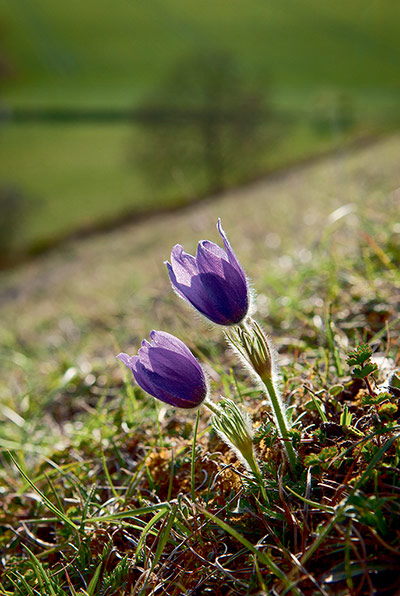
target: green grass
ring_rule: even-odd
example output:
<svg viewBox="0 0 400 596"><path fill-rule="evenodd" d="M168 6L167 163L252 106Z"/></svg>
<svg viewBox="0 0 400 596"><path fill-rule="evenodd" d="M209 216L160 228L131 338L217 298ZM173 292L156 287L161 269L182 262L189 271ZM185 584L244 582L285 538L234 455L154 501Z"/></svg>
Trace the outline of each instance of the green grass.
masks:
<svg viewBox="0 0 400 596"><path fill-rule="evenodd" d="M0 588L6 595L123 594L151 594L155 587L171 596L187 592L199 586L218 595L280 591L303 596L365 594L385 589L394 596L398 591L399 453L398 397L389 398L390 408L373 403L366 384L355 376L346 360L347 352L368 341L379 368L369 379L374 390L398 364L400 235L397 198L399 137L393 138L356 152L343 154L188 209L67 246L20 269L2 274L3 288L0 375L0 435L1 547ZM210 328L171 293L163 263L175 241L193 253L199 238L218 239L214 227L220 215L229 238L257 293L255 316L269 333L279 351L283 397L292 406L300 464L298 474L291 474L282 456L263 396L228 350L220 328ZM121 350L134 353L152 328L168 330L185 340L209 373L212 393L244 403L252 413L267 499L253 481L242 477L244 471L228 448L210 431L206 414L201 412L195 447L192 443L197 413L166 409L135 386L114 357Z"/></svg>
<svg viewBox="0 0 400 596"><path fill-rule="evenodd" d="M159 189L149 188L145 179L134 162L134 147L142 138L135 129L126 124L116 125L79 125L70 127L62 125L11 124L4 130L0 144L7 158L0 163L0 176L5 186L13 188L16 184L25 199L24 209L13 244L14 250L37 249L73 232L98 227L114 220L122 220L124 214L132 216L159 210L174 208L206 193L208 188L201 166L190 177L184 173L180 177L167 179ZM253 163L253 175L282 168L290 162L301 159L310 152L315 155L340 144L342 137L338 134L319 134L306 125L291 126L290 134L258 157L258 163ZM243 180L243 171L234 168L225 175L225 185L232 186Z"/></svg>
<svg viewBox="0 0 400 596"><path fill-rule="evenodd" d="M390 0L364 2L360 0L330 5L313 0L287 1L275 6L258 0L236 0L234 5L221 1L209 4L187 1L137 3L120 0L111 7L108 2L90 0L65 4L42 0L37 2L0 0L1 54L4 58L6 78L2 86L2 103L11 108L92 108L125 109L137 106L154 96L164 98L163 84L184 58L223 52L232 58L244 88L253 88L268 96L273 120L284 121L285 125L273 139L267 138L248 165L231 162L223 186L231 186L361 136L391 131L399 125L400 86L398 77L400 8ZM119 218L125 213L135 214L184 203L214 190L213 185L205 182L201 167L180 170L180 163L170 163L166 176L155 185L150 164L147 174L137 160L137 153L144 141L143 132L134 124L17 124L12 122L1 124L0 188L17 188L27 208L21 212L10 249L18 252L37 250L72 232ZM347 105L352 121L346 131L340 123L340 102ZM167 101L180 102L178 93Z"/></svg>
<svg viewBox="0 0 400 596"><path fill-rule="evenodd" d="M59 3L55 6L50 0L40 0L33 5L25 0L17 0L11 4L1 0L3 38L2 47L13 69L14 75L3 95L14 105L100 105L129 106L139 97L182 56L207 47L230 51L255 82L259 83L269 77L274 88L305 90L318 87L353 90L363 97L365 90L380 89L382 94L399 90L397 65L399 56L398 31L400 12L398 5L388 0L380 2L355 0L339 5L322 4L315 0L287 1L275 6L255 0L238 0L232 5L223 0L203 6L194 1L152 2L141 4L119 0L110 8L109 2L89 0L83 4L75 0L67 5Z"/></svg>

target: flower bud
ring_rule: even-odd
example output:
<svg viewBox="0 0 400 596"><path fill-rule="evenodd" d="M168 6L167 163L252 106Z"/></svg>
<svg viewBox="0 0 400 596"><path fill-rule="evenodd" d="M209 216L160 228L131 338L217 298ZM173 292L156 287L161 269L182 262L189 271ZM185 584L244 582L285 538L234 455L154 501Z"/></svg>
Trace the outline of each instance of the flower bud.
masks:
<svg viewBox="0 0 400 596"><path fill-rule="evenodd" d="M217 433L235 452L244 465L255 473L258 473L258 468L255 459L253 445L253 431L250 417L248 413L242 409L231 400L223 398L217 404L218 411L214 413L211 422L213 428Z"/></svg>
<svg viewBox="0 0 400 596"><path fill-rule="evenodd" d="M199 406L207 396L208 389L204 371L192 353L180 339L168 333L160 331L151 331L151 343L144 339L137 356L130 356L124 352L117 356L132 372L139 386L146 392L160 400L172 406L182 408L194 408Z"/></svg>
<svg viewBox="0 0 400 596"><path fill-rule="evenodd" d="M245 324L236 327L226 333L226 337L234 348L251 368L258 374L261 379L272 378L272 355L268 340L259 324L254 319L248 319Z"/></svg>

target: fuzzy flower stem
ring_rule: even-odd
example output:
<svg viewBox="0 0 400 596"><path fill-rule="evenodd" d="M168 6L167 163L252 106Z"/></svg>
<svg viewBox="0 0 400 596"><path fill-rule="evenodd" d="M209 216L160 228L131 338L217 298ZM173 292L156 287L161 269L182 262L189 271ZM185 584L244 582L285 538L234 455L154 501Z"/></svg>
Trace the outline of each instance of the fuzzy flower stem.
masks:
<svg viewBox="0 0 400 596"><path fill-rule="evenodd" d="M251 457L247 458L246 460L254 476L255 477L260 488L263 496L264 502L268 503L268 499L261 472L256 458L252 450Z"/></svg>
<svg viewBox="0 0 400 596"><path fill-rule="evenodd" d="M291 469L294 470L296 465L296 455L290 439L290 430L283 405L275 388L273 378L273 358L270 346L269 341L258 323L249 316L244 321L237 326L236 329L225 335L244 360L251 368L262 382L269 398L278 432L283 440Z"/></svg>
<svg viewBox="0 0 400 596"><path fill-rule="evenodd" d="M202 405L206 406L213 414L217 414L218 415L220 413L220 409L217 404L216 404L213 402L208 398L207 398L203 401Z"/></svg>
<svg viewBox="0 0 400 596"><path fill-rule="evenodd" d="M273 381L271 376L263 376L261 379L268 393L276 422L278 426L281 436L284 442L286 451L291 469L294 470L296 466L297 458L289 434L289 430L287 420L280 400L276 392Z"/></svg>

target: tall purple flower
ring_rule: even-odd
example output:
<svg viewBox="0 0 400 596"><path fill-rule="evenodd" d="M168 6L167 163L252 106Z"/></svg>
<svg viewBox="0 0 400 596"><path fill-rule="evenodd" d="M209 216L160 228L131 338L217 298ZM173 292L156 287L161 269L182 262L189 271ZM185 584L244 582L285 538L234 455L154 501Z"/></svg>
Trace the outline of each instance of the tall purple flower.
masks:
<svg viewBox="0 0 400 596"><path fill-rule="evenodd" d="M203 369L191 352L183 342L171 334L159 330L150 332L151 342L143 340L137 355L131 357L125 353L121 353L117 356L125 365L131 369L138 385L148 393L160 400L175 407L186 408L193 408L199 406L207 396L207 385Z"/></svg>
<svg viewBox="0 0 400 596"><path fill-rule="evenodd" d="M200 241L195 257L185 252L181 245L174 245L171 254L171 263L166 263L171 283L175 291L201 313L213 322L222 325L235 325L241 322L247 315L249 308L249 290L246 276L237 259L223 230L219 218L217 226L219 232L223 240L225 251L214 243L207 240Z"/></svg>

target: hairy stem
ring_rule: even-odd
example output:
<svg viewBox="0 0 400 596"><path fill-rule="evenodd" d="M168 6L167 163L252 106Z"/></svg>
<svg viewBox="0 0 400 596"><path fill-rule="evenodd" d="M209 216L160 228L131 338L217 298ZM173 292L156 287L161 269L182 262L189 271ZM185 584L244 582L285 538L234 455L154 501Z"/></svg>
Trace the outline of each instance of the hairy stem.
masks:
<svg viewBox="0 0 400 596"><path fill-rule="evenodd" d="M294 470L296 466L297 459L296 454L292 445L290 436L289 435L289 428L283 406L277 394L272 378L267 376L261 379L269 396L274 415L275 420L278 427L279 433L283 439L286 451L291 469Z"/></svg>
<svg viewBox="0 0 400 596"><path fill-rule="evenodd" d="M212 413L217 414L220 412L220 407L219 409L218 405L213 402L208 398L205 398L201 405L203 405L209 409Z"/></svg>

